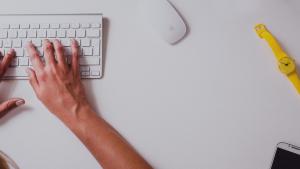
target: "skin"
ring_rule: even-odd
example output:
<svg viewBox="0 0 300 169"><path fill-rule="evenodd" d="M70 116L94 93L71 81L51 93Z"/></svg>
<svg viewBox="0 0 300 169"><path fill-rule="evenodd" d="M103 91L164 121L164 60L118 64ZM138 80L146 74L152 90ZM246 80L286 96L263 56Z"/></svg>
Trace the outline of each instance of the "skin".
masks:
<svg viewBox="0 0 300 169"><path fill-rule="evenodd" d="M100 165L105 169L150 169L152 168L130 145L120 134L92 109L86 98L85 92L80 78L79 65L79 56L80 50L76 41L72 40L72 48L71 65L67 64L63 46L58 40L54 40L52 44L49 40L44 40L43 45L45 56L45 63L40 58L39 53L31 42L26 46L34 69L28 68L27 72L29 77L29 81L36 95L43 104L56 116L77 136L93 155ZM16 107L17 103L25 100L19 99L13 99L0 104L0 110L8 111L11 108ZM1 64L3 63L3 72L5 72L5 68L7 67L14 56L14 54L6 55ZM8 61L4 61L6 57Z"/></svg>
<svg viewBox="0 0 300 169"><path fill-rule="evenodd" d="M25 100L20 98L13 98L5 101L0 104L0 118L1 118L6 115L9 111L15 108L24 104L25 104ZM0 78L4 75L6 70L9 66L11 62L15 56L15 53L13 49L9 50L7 54L4 56L0 62Z"/></svg>

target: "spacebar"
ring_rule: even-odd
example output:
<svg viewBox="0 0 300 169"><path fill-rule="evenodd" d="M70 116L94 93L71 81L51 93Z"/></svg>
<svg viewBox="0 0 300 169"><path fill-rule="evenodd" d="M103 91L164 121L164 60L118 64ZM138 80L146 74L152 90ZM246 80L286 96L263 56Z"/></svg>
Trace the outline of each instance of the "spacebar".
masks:
<svg viewBox="0 0 300 169"><path fill-rule="evenodd" d="M21 66L23 67L9 68L7 69L5 75L5 77L12 76L21 77L25 77L27 76L26 69L29 67L25 66Z"/></svg>

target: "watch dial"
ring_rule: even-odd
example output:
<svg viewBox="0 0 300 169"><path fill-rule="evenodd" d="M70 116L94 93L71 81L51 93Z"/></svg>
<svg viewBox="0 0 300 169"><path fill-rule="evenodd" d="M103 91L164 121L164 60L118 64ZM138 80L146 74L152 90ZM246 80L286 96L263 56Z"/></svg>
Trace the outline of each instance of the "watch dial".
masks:
<svg viewBox="0 0 300 169"><path fill-rule="evenodd" d="M288 57L285 57L279 60L279 69L280 69L282 73L287 74L289 74L295 71L296 67L294 60Z"/></svg>

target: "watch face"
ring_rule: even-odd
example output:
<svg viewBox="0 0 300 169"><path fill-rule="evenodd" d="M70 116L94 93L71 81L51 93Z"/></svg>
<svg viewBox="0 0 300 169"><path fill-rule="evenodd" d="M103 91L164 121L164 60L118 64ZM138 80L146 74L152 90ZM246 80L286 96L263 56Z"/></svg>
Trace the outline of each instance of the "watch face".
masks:
<svg viewBox="0 0 300 169"><path fill-rule="evenodd" d="M279 68L281 72L285 74L289 74L295 71L296 70L296 66L294 60L288 57L285 57L279 60Z"/></svg>

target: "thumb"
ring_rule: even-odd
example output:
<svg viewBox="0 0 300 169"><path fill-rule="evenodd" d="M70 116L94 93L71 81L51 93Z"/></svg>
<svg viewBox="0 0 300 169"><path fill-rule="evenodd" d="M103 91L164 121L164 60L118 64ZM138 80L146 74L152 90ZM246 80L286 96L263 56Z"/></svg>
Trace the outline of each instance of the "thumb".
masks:
<svg viewBox="0 0 300 169"><path fill-rule="evenodd" d="M0 118L7 114L8 112L14 108L15 108L24 104L25 104L25 100L20 98L14 98L7 100L0 104Z"/></svg>

